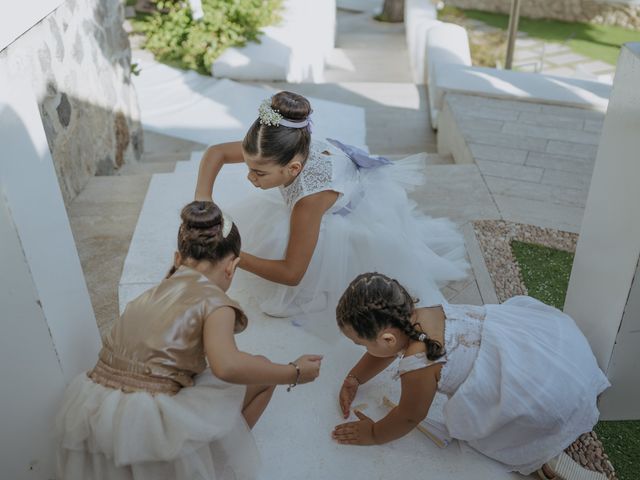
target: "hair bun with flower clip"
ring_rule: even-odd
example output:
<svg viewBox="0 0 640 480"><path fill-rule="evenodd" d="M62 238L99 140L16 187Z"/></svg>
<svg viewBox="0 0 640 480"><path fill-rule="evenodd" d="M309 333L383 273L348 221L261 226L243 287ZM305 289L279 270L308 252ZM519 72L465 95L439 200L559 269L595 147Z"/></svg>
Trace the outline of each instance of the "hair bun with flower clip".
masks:
<svg viewBox="0 0 640 480"><path fill-rule="evenodd" d="M263 101L259 107L258 111L259 113L259 120L261 125L274 126L283 126L296 129L308 127L310 128L311 122L310 116L300 121L296 121L285 119L279 111L272 108L271 104L272 102L271 97Z"/></svg>

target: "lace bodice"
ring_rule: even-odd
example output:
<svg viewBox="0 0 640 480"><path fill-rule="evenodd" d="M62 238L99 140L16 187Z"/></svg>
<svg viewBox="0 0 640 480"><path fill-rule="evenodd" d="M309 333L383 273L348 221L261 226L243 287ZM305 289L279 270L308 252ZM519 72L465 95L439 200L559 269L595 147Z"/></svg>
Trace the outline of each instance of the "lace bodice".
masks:
<svg viewBox="0 0 640 480"><path fill-rule="evenodd" d="M328 190L335 191L341 195L329 211L333 213L338 213L345 209L359 191L359 174L358 169L350 159L339 149L324 140L312 140L309 155L303 169L295 180L287 186L281 186L280 190L287 205L292 209L300 199L313 194Z"/></svg>
<svg viewBox="0 0 640 480"><path fill-rule="evenodd" d="M444 364L438 386L439 391L449 396L453 395L458 388L465 380L471 371L480 346L485 310L484 306L442 304L445 315L445 355L434 361L428 360L424 352L414 355L401 357L399 363L397 377L407 372L435 364L440 363Z"/></svg>

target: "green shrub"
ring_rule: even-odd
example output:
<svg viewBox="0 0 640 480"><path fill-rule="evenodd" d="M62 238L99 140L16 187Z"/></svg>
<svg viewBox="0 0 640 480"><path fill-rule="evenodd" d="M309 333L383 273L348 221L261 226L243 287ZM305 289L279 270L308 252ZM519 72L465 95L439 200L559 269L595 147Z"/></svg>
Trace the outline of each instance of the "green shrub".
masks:
<svg viewBox="0 0 640 480"><path fill-rule="evenodd" d="M193 20L190 8L187 2L179 2L161 1L156 4L159 12L138 19L135 28L146 35L144 47L154 53L158 60L184 68L192 69L205 74L210 74L213 61L228 47L245 45L249 40L259 42L260 28L278 22L282 0L201 0L205 17L198 21Z"/></svg>

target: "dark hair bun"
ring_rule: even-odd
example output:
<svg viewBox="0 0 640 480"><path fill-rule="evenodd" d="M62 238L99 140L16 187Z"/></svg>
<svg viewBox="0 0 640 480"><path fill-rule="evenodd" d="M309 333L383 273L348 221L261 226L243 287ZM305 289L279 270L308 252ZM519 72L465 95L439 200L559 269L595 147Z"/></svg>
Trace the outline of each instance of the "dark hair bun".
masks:
<svg viewBox="0 0 640 480"><path fill-rule="evenodd" d="M222 225L222 213L218 207L212 201L194 201L185 206L181 212L181 217L184 227L192 229L211 229L211 228Z"/></svg>
<svg viewBox="0 0 640 480"><path fill-rule="evenodd" d="M310 103L304 96L292 92L282 91L272 97L271 108L279 112L284 118L294 120L305 120L310 115L312 111Z"/></svg>

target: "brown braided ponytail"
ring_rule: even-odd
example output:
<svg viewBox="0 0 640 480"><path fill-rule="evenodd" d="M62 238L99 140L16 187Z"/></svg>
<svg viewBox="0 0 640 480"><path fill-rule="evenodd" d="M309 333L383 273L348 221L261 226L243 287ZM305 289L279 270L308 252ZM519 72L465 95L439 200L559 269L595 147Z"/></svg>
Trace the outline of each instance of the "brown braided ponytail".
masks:
<svg viewBox="0 0 640 480"><path fill-rule="evenodd" d="M367 340L375 340L383 328L394 327L400 330L413 340L419 341L424 333L422 340L426 346L426 355L429 360L436 360L444 355L444 350L441 343L430 338L422 331L419 325L411 323L411 317L414 311L414 303L412 298L403 286L397 281L379 273L365 273L356 277L350 284L340 298L336 311L337 323L340 328L350 326L358 336Z"/></svg>
<svg viewBox="0 0 640 480"><path fill-rule="evenodd" d="M232 254L239 257L241 246L241 240L239 232L234 223L228 235L223 238L223 214L217 205L210 201L194 201L185 206L181 212L182 223L179 228L177 240L178 250L183 260L191 259L197 261L207 260L214 263ZM167 278L177 271L175 266L167 273Z"/></svg>

